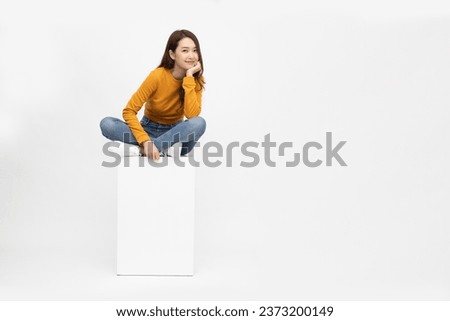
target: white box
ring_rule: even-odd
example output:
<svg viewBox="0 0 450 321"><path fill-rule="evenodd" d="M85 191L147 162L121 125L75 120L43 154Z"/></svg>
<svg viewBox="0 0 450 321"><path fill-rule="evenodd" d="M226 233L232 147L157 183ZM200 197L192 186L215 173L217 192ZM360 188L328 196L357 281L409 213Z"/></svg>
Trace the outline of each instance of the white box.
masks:
<svg viewBox="0 0 450 321"><path fill-rule="evenodd" d="M177 165L173 157L161 157L162 163L157 163L150 161L145 157L122 157L122 161L118 168L118 199L117 252L117 275L177 275L192 276L194 268L194 225L195 167L190 165L187 158L178 158L184 163L184 167Z"/></svg>

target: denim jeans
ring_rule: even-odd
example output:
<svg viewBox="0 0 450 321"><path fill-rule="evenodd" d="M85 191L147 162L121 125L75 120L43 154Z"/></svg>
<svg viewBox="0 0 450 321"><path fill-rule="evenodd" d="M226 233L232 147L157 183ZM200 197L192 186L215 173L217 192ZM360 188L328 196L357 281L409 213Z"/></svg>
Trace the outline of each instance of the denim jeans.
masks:
<svg viewBox="0 0 450 321"><path fill-rule="evenodd" d="M161 153L165 151L175 143L182 142L181 155L185 155L193 149L196 143L206 130L206 123L204 119L199 116L169 125L161 124L153 121L144 116L143 116L140 122L143 128L150 137L153 143ZM127 124L123 121L117 118L111 117L106 117L100 121L100 127L103 135L107 138L114 141L119 141L130 144L139 145Z"/></svg>

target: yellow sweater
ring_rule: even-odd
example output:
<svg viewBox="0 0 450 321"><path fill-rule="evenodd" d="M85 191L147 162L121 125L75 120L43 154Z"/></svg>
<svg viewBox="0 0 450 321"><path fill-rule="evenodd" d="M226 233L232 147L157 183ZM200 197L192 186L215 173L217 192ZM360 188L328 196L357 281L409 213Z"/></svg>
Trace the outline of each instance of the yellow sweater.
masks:
<svg viewBox="0 0 450 321"><path fill-rule="evenodd" d="M145 103L144 115L151 120L163 124L173 124L182 120L184 116L188 119L199 115L201 111L201 104L202 92L201 87L196 81L194 77L184 77L182 81L175 79L170 71L162 67L159 67L151 72L131 98L124 109L122 114L125 121L130 128L132 132L139 144L150 139L148 135L144 130L136 115ZM179 95L179 90L182 85L185 91L184 104L182 107Z"/></svg>

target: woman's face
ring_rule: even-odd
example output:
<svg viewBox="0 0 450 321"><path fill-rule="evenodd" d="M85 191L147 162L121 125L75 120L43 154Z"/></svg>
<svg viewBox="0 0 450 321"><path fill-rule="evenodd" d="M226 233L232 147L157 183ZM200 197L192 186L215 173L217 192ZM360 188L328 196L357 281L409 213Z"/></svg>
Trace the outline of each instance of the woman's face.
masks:
<svg viewBox="0 0 450 321"><path fill-rule="evenodd" d="M196 46L194 42L191 38L185 37L179 41L178 46L174 53L171 49L169 52L170 56L174 61L175 63L175 68L179 68L185 70L192 68L199 59Z"/></svg>

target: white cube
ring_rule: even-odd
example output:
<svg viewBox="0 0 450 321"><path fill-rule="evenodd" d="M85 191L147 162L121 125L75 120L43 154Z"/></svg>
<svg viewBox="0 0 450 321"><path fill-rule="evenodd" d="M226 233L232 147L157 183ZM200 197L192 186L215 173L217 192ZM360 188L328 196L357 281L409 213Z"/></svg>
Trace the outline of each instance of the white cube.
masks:
<svg viewBox="0 0 450 321"><path fill-rule="evenodd" d="M122 161L118 168L118 180L117 275L182 275L189 276L193 275L194 265L194 227L195 167L190 165L187 158L180 158L177 163L173 157L161 157L162 163L157 163L150 161L145 157L122 157ZM180 160L185 166L179 166Z"/></svg>

